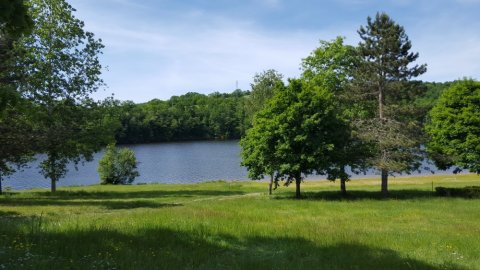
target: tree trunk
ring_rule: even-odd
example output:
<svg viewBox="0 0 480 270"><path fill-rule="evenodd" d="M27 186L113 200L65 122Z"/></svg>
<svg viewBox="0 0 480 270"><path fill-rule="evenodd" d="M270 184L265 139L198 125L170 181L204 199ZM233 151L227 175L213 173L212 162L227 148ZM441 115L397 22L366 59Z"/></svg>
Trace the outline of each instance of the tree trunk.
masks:
<svg viewBox="0 0 480 270"><path fill-rule="evenodd" d="M301 199L300 187L301 181L300 177L298 177L295 179L296 185L296 199Z"/></svg>
<svg viewBox="0 0 480 270"><path fill-rule="evenodd" d="M379 98L378 102L379 106L379 117L381 123L385 120L384 111L385 98L384 93L384 89L382 85L380 85L379 88ZM388 170L382 168L381 173L381 193L385 196L389 195L388 194ZM383 152L383 155L385 155L385 152Z"/></svg>
<svg viewBox="0 0 480 270"><path fill-rule="evenodd" d="M379 110L379 118L380 120L384 120L385 119L384 112L384 107L385 101L384 90L382 86L379 86L379 94L378 98Z"/></svg>
<svg viewBox="0 0 480 270"><path fill-rule="evenodd" d="M344 197L347 193L346 188L346 179L343 177L341 177L340 180L341 188L341 192Z"/></svg>
<svg viewBox="0 0 480 270"><path fill-rule="evenodd" d="M347 179L345 171L345 166L341 166L340 182L341 186L341 193L344 197L347 193L346 190L346 183Z"/></svg>
<svg viewBox="0 0 480 270"><path fill-rule="evenodd" d="M389 195L388 194L388 170L384 169L382 169L381 172L381 193L385 196Z"/></svg>
<svg viewBox="0 0 480 270"><path fill-rule="evenodd" d="M52 178L51 181L51 191L52 193L56 192L56 182L57 182L56 180Z"/></svg>
<svg viewBox="0 0 480 270"><path fill-rule="evenodd" d="M0 195L2 195L2 180L0 176Z"/></svg>
<svg viewBox="0 0 480 270"><path fill-rule="evenodd" d="M272 188L274 180L273 178L273 174L270 175L269 191L269 195L272 195Z"/></svg>

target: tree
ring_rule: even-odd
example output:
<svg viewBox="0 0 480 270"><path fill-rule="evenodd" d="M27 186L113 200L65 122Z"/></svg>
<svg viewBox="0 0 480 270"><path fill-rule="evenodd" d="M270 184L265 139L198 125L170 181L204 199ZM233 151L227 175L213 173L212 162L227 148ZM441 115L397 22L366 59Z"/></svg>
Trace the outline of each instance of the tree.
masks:
<svg viewBox="0 0 480 270"><path fill-rule="evenodd" d="M0 85L1 89L0 96L0 112L8 106L10 100L16 101L19 97L15 92L15 88L13 84L15 80L14 71L14 60L13 42L22 36L22 35L30 32L32 28L32 22L31 18L28 14L27 8L24 4L23 0L0 1Z"/></svg>
<svg viewBox="0 0 480 270"><path fill-rule="evenodd" d="M114 144L109 144L106 148L104 156L100 159L99 164L98 170L101 180L101 184L129 184L133 182L135 178L139 176L137 169L137 163L135 153L131 150L127 148L118 149Z"/></svg>
<svg viewBox="0 0 480 270"><path fill-rule="evenodd" d="M46 159L41 162L41 173L51 180L51 189L53 193L56 189L56 182L67 173L66 165L70 162L78 163L82 160L90 160L94 152L110 139L103 127L103 118L97 115L99 105L94 102L89 98L90 94L98 89L103 83L100 78L101 66L98 57L103 47L100 40L95 39L93 34L83 30L84 23L73 16L74 9L64 0L29 0L29 12L35 24L31 35L23 37L18 41L16 48L22 55L18 60L18 64L21 68L23 78L20 82L19 89L23 96L35 103L36 113L35 121L41 130L42 152L46 153Z"/></svg>
<svg viewBox="0 0 480 270"><path fill-rule="evenodd" d="M13 49L13 43L24 34L28 34L31 30L32 26L32 21L30 17L27 13L27 8L24 4L23 0L0 1L0 195L2 192L2 181L4 177L13 173L31 159L34 151L34 138L31 124L28 118L28 113L31 109L28 103L22 99L16 90L16 83L18 79L15 75L15 52Z"/></svg>
<svg viewBox="0 0 480 270"><path fill-rule="evenodd" d="M4 76L12 72L10 64L11 64L13 42L23 35L28 33L32 30L33 24L31 17L28 13L28 9L24 0L10 0L0 2L0 71L2 75L0 82L5 83L7 78Z"/></svg>
<svg viewBox="0 0 480 270"><path fill-rule="evenodd" d="M353 106L349 99L352 80L354 71L360 60L358 53L355 47L344 44L344 38L338 36L335 40L329 41L320 41L320 46L302 61L302 77L311 84L327 89L333 93L333 101L335 105L337 117L343 122L343 127L336 130L336 136L334 156L331 160L330 166L326 172L329 180L334 181L340 178L340 186L342 194L346 195L346 182L350 179L350 175L345 171L348 165L355 173L364 170L366 166L365 161L369 155L368 146L356 136L353 126L352 119L355 119L362 112L360 108Z"/></svg>
<svg viewBox="0 0 480 270"><path fill-rule="evenodd" d="M274 95L274 90L277 84L283 85L283 75L273 69L270 69L256 74L253 79L254 81L251 85L251 90L250 95L247 100L245 105L245 109L248 123L247 126L251 126L252 124L254 114L261 110L265 105Z"/></svg>
<svg viewBox="0 0 480 270"><path fill-rule="evenodd" d="M363 107L370 108L372 113L358 121L357 125L364 140L374 144L377 154L370 160L370 164L381 172L382 183L381 188L383 195L388 194L388 177L391 172L409 172L419 167L422 158L420 147L422 142L419 121L414 117L415 109L412 105L417 93L414 84L409 83L409 80L426 72L426 65L413 65L419 55L410 51L412 45L402 26L398 25L386 13L377 13L374 20L368 17L366 27L361 26L358 32L362 41L359 44L359 52L363 59L359 66L358 71L355 75L357 94L354 99L363 101Z"/></svg>
<svg viewBox="0 0 480 270"><path fill-rule="evenodd" d="M249 96L245 103L246 118L247 122L246 126L251 127L253 120L255 114L259 111L264 108L268 101L274 96L276 88L280 88L284 85L282 80L284 76L272 68L261 73L255 74L253 84L251 84L251 91ZM269 188L269 193L271 196L274 183L274 170L269 170L270 179ZM256 135L252 134L249 139L254 139L252 138Z"/></svg>
<svg viewBox="0 0 480 270"><path fill-rule="evenodd" d="M426 127L430 140L427 144L428 153L440 169L446 169L452 166L457 166L461 169L465 169L478 174L480 174L480 82L472 80L464 80L456 83L446 90L430 112L430 120Z"/></svg>
<svg viewBox="0 0 480 270"><path fill-rule="evenodd" d="M2 192L2 181L5 177L10 175L31 161L36 150L38 141L35 135L36 133L34 126L31 120L32 109L31 104L17 96L7 99L9 99L7 103L0 112L0 195ZM9 90L1 89L3 95ZM16 91L11 91L11 95L16 95Z"/></svg>
<svg viewBox="0 0 480 270"><path fill-rule="evenodd" d="M8 35L12 36L17 37L30 31L32 27L33 23L31 18L28 13L28 9L25 4L25 0L9 0L0 2L0 23L1 35Z"/></svg>
<svg viewBox="0 0 480 270"><path fill-rule="evenodd" d="M320 173L329 167L331 154L334 148L334 131L342 125L336 117L332 99L332 94L324 88L309 84L301 80L290 79L289 85L278 91L265 108L255 114L253 127L247 131L247 135L241 140L242 152L242 165L246 166L252 179L262 179L264 174L275 173L275 182L284 180L286 185L296 182L296 198L301 198L300 186L305 176L316 172Z"/></svg>

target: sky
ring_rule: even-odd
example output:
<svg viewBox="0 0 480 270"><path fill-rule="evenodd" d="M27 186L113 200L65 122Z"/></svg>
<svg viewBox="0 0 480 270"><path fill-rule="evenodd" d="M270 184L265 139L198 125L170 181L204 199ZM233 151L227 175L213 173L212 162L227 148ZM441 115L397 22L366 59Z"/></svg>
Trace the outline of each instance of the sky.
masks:
<svg viewBox="0 0 480 270"><path fill-rule="evenodd" d="M215 92L231 92L237 88L249 90L255 74L268 69L275 69L288 78L300 77L300 62L318 47L320 40L331 40L338 36L346 37L346 44L357 45L360 40L357 33L358 27L365 25L367 16L374 17L377 12L387 12L395 22L403 26L413 45L412 51L420 53L416 63L429 65L427 73L421 76L420 80L443 82L467 77L480 79L480 0L299 0L295 1L277 0L67 0L77 10L75 16L85 22L85 29L94 33L96 37L101 38L105 47L101 60L104 68L102 77L108 86L93 96L99 99L113 94L116 99L143 102L156 98L166 100L173 96L193 92L208 94Z"/></svg>

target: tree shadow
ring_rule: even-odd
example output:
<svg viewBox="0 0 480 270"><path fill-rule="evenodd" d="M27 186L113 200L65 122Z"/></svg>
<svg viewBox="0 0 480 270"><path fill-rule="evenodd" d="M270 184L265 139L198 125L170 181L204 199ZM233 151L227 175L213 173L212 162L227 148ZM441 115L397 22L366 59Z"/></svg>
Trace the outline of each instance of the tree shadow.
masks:
<svg viewBox="0 0 480 270"><path fill-rule="evenodd" d="M245 192L232 190L233 191L217 190L161 190L139 191L82 191L84 190L76 191L68 191L62 190L54 193L43 191L45 192L30 192L33 196L41 198L55 198L65 200L77 200L82 198L89 199L143 199L169 197L183 197L206 196L219 196L240 195L245 194Z"/></svg>
<svg viewBox="0 0 480 270"><path fill-rule="evenodd" d="M20 214L18 212L10 211L4 211L0 210L0 218L5 217L19 216Z"/></svg>
<svg viewBox="0 0 480 270"><path fill-rule="evenodd" d="M340 191L330 191L308 192L302 192L302 198L308 200L342 201L372 200L404 200L427 199L431 198L436 197L434 193L430 191L424 190L408 189L406 190L390 190L388 196L385 196L378 191L362 191L358 190L348 191L346 195L342 195ZM295 199L292 194L278 194L280 195L275 195L274 199L284 200L285 199Z"/></svg>
<svg viewBox="0 0 480 270"><path fill-rule="evenodd" d="M18 230L23 226L28 223L29 219L29 217L24 216L17 212L13 211L4 211L0 210L0 262L1 260L1 256L2 246L1 244L4 239L1 238L7 237L8 234L12 234L16 235Z"/></svg>
<svg viewBox="0 0 480 270"><path fill-rule="evenodd" d="M18 263L18 256L25 253L8 248L2 262L8 269L165 269L392 269L424 269L428 270L445 269L460 270L467 269L449 261L441 261L438 266L400 254L394 250L353 243L340 243L322 246L302 238L252 236L244 238L212 233L207 227L198 226L189 231L177 231L162 228L150 229L140 229L133 234L106 229L82 229L57 233L45 232L41 230L24 236L25 246L29 246L28 254L32 254L28 259L22 258L22 268ZM10 245L10 238L5 244Z"/></svg>
<svg viewBox="0 0 480 270"><path fill-rule="evenodd" d="M157 208L180 206L182 204L157 202L153 199L158 199L171 197L176 198L185 198L203 196L221 196L242 195L246 192L238 191L206 190L176 190L172 191L158 190L150 191L57 191L56 193L44 192L34 192L23 194L15 194L11 196L0 198L0 206L93 206L98 206L111 209Z"/></svg>
<svg viewBox="0 0 480 270"><path fill-rule="evenodd" d="M41 198L18 198L13 200L6 200L0 201L0 205L9 206L34 206L32 207L44 206L97 206L112 210L123 209L148 208L154 208L173 207L182 206L182 204L172 203L163 203L150 200L87 200L83 199L74 201L75 200L65 200L54 198L49 199Z"/></svg>

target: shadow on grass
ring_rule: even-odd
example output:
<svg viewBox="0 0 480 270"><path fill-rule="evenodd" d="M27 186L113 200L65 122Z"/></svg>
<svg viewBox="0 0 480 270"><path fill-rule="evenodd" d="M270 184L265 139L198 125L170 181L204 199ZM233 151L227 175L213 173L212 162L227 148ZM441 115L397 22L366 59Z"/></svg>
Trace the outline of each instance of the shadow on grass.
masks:
<svg viewBox="0 0 480 270"><path fill-rule="evenodd" d="M5 217L18 216L19 214L19 213L12 211L4 211L0 210L0 218Z"/></svg>
<svg viewBox="0 0 480 270"><path fill-rule="evenodd" d="M452 262L440 260L439 265L434 265L415 259L406 257L393 250L352 243L342 243L326 246L320 246L302 238L249 237L245 239L226 235L212 234L207 227L198 226L187 232L183 232L160 228L133 230L135 233L123 233L108 229L97 229L68 231L60 233L52 233L40 231L17 238L17 242L13 242L13 236L3 243L8 246L18 245L18 239L23 239L25 246L30 246L27 259L24 251L6 248L2 263L9 269L188 269L391 269L425 269L429 270L442 269L466 269ZM23 265L18 264L19 258Z"/></svg>
<svg viewBox="0 0 480 270"><path fill-rule="evenodd" d="M152 191L118 191L98 192L94 191L90 192L84 191L57 191L56 193L44 192L38 192L26 193L27 196L16 196L17 194L8 197L0 198L0 206L79 206L100 206L109 209L123 209L146 208L158 208L165 207L180 206L180 204L166 203L155 202L153 199L159 199L169 197L182 198L202 196L219 196L242 195L246 192L238 191L204 190L178 190L172 191L154 190Z"/></svg>
<svg viewBox="0 0 480 270"><path fill-rule="evenodd" d="M331 191L309 192L303 192L302 195L303 199L310 200L342 201L370 200L405 200L422 199L426 199L430 198L437 197L434 192L423 190L408 189L410 190L393 190L389 191L389 195L386 197L378 191L348 191L346 195L342 195L339 191ZM275 195L275 199L283 200L284 199L295 199L292 194L282 194L280 195Z"/></svg>
<svg viewBox="0 0 480 270"><path fill-rule="evenodd" d="M31 207L43 206L97 206L112 210L119 209L151 208L158 208L169 207L182 206L181 204L169 203L162 203L149 200L87 200L83 199L74 201L75 200L50 199L24 198L13 199L0 201L0 205L7 206L33 206ZM1 217L1 211L0 214Z"/></svg>
<svg viewBox="0 0 480 270"><path fill-rule="evenodd" d="M183 197L206 196L218 196L241 195L246 193L241 191L209 190L162 190L140 191L124 191L120 190L118 191L58 191L54 193L48 192L31 192L30 194L40 198L56 198L66 200L70 199L75 200L80 198L91 199L129 199L141 198L146 199L151 198L174 197Z"/></svg>
<svg viewBox="0 0 480 270"><path fill-rule="evenodd" d="M0 265L1 263L3 249L2 251L2 243L5 239L4 238L9 236L14 236L18 235L18 231L23 227L30 223L30 217L24 216L17 212L11 211L4 211L0 210Z"/></svg>

